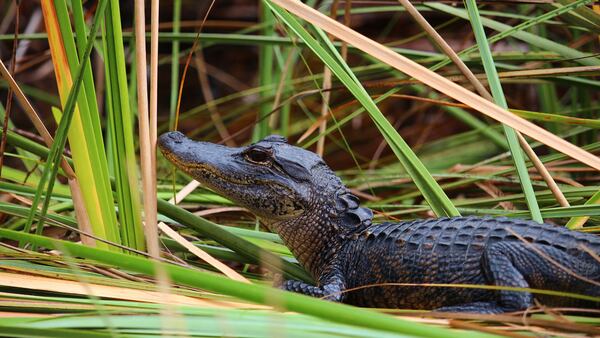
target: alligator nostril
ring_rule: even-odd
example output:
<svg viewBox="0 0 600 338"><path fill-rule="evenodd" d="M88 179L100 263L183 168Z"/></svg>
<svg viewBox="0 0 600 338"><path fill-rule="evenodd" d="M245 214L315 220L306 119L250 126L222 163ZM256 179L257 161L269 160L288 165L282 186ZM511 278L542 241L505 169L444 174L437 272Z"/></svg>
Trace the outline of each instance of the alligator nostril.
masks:
<svg viewBox="0 0 600 338"><path fill-rule="evenodd" d="M175 132L170 132L167 134L170 139L176 143L181 143L184 141L185 137L186 136L182 133L177 131L173 131Z"/></svg>
<svg viewBox="0 0 600 338"><path fill-rule="evenodd" d="M166 132L168 133L163 133L158 139L158 143L159 147L168 149L172 147L171 146L176 144L180 144L184 142L186 138L182 133L178 132Z"/></svg>

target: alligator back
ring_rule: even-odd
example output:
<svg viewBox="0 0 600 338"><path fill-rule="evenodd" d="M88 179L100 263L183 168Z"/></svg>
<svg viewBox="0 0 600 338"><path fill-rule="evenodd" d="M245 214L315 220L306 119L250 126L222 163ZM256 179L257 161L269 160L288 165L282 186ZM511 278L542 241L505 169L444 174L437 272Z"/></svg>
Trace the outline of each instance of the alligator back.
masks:
<svg viewBox="0 0 600 338"><path fill-rule="evenodd" d="M556 226L518 219L483 217L457 217L420 220L398 223L385 223L373 225L354 235L342 249L341 255L347 257L343 268L347 273L348 289L384 283L398 283L487 284L491 283L483 270L482 260L485 250L496 243L522 243L525 247L525 256L534 251L533 247L529 250L528 245L566 253L576 261L582 261L593 269L587 277L600 282L600 264L589 252L600 255L600 237L570 230ZM348 294L347 302L364 306L421 308L428 309L463 303L484 301L494 297L491 291L455 288L382 286L365 288ZM532 285L531 287L563 289L554 285ZM580 293L586 293L588 289L581 289Z"/></svg>
<svg viewBox="0 0 600 338"><path fill-rule="evenodd" d="M437 253L456 252L464 252L478 249L500 241L515 241L549 245L575 256L586 254L584 247L600 255L600 236L592 235L570 230L563 227L543 224L528 220L499 217L472 217L462 217L427 219L396 223L384 223L374 225L362 231L358 236L364 238L365 244L372 241L388 240L394 240L408 251L420 250L433 251Z"/></svg>

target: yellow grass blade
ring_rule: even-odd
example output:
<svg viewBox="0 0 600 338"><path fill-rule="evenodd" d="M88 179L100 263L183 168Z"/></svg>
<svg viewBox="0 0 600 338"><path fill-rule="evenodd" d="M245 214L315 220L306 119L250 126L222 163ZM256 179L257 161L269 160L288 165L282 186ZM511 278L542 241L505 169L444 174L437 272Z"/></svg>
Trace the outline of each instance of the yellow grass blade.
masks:
<svg viewBox="0 0 600 338"><path fill-rule="evenodd" d="M129 288L73 281L62 279L28 275L25 279L22 274L0 272L0 285L12 287L16 285L22 288L45 291L56 292L86 296L92 295L98 297L162 304L196 306L221 308L230 306L227 302L223 302L212 300L200 299L182 295L170 294L166 297L162 293L146 290L141 290ZM248 307L257 307L249 304ZM236 303L239 307L243 304Z"/></svg>
<svg viewBox="0 0 600 338"><path fill-rule="evenodd" d="M94 162L89 152L87 137L79 106L76 105L73 116L72 125L68 133L78 180L89 186L81 191L89 221L95 235L114 242L116 238L113 231L116 227L116 217L112 208L106 201L102 201L99 194L102 189L98 186L97 172L93 170ZM60 31L59 21L52 1L45 0L41 2L45 26L48 36L48 40L60 98L62 105L66 104L73 82L67 56ZM97 247L108 248L107 244L96 242Z"/></svg>

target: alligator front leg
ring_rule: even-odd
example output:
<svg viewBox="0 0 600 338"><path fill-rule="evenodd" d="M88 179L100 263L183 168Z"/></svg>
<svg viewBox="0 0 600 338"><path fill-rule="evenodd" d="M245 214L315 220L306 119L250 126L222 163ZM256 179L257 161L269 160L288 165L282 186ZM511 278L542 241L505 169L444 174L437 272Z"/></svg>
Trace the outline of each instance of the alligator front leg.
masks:
<svg viewBox="0 0 600 338"><path fill-rule="evenodd" d="M342 302L345 297L344 291L345 289L345 285L343 276L336 267L326 269L319 281L319 286L315 286L296 280L287 280L279 287L284 290L303 294L314 297L336 302Z"/></svg>

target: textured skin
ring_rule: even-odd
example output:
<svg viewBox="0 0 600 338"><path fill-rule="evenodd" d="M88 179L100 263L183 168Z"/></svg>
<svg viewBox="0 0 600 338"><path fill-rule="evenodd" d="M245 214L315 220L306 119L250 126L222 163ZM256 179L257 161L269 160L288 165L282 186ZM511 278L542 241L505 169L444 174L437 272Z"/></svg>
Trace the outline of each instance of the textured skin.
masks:
<svg viewBox="0 0 600 338"><path fill-rule="evenodd" d="M402 284L480 284L564 291L600 297L600 237L546 224L516 219L484 217L461 217L420 220L398 223L371 224L372 210L359 206L359 202L316 154L288 144L282 137L272 136L247 147L233 148L189 140L181 132L164 133L159 140L159 146L166 157L206 186L252 211L271 230L277 232L299 261L313 276L317 282L316 286L297 281L286 281L280 286L284 289L330 300L368 307L427 309L468 312L497 313L526 309L533 304L534 296L530 293L511 290L496 291L471 288L397 285ZM539 294L534 297L545 305L591 308L600 308L600 303Z"/></svg>
<svg viewBox="0 0 600 338"><path fill-rule="evenodd" d="M374 225L362 231L346 242L340 251L341 273L344 277L346 288L385 282L462 284L487 284L563 291L600 296L600 287L575 276L567 271L596 282L600 281L600 263L580 248L585 246L597 254L600 250L600 240L594 236L531 221L503 218L479 217L456 217ZM533 298L530 293L510 291L498 292L472 289L425 287L381 287L364 289L349 293L344 301L355 305L377 307L431 309L441 308L447 311L470 311L495 313L525 309L532 304ZM536 298L546 305L598 308L599 304L566 298L550 297L540 295ZM369 273L365 273L364 267L369 267ZM554 265L547 257L558 263Z"/></svg>

